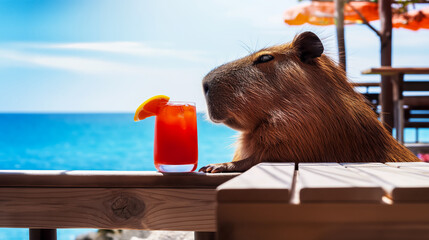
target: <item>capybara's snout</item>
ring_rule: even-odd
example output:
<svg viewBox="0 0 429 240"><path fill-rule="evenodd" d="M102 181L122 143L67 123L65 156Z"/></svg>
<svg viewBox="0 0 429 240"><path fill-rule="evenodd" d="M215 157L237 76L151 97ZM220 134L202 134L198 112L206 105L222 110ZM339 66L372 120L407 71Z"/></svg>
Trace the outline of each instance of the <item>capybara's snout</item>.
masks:
<svg viewBox="0 0 429 240"><path fill-rule="evenodd" d="M209 89L210 87L208 82L203 82L203 87L204 95L207 96L209 92Z"/></svg>
<svg viewBox="0 0 429 240"><path fill-rule="evenodd" d="M216 70L213 71L206 75L203 80L202 84L205 97L208 109L208 113L211 120L219 123L224 121L227 117L227 108L225 107L225 103L228 97L226 96L227 90L223 87L225 80L216 73Z"/></svg>

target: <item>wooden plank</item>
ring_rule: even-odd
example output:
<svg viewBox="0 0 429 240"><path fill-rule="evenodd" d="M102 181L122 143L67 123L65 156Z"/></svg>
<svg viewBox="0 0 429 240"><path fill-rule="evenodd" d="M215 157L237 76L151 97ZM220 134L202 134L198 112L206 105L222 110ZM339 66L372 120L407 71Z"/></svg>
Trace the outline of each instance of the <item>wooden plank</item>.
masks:
<svg viewBox="0 0 429 240"><path fill-rule="evenodd" d="M239 176L221 185L217 189L217 198L218 202L255 202L259 201L268 202L285 202L289 201L289 194L292 187L295 165L294 163L260 163Z"/></svg>
<svg viewBox="0 0 429 240"><path fill-rule="evenodd" d="M429 68L423 68L425 67L419 68L411 68L413 67L405 68L385 67L381 67L377 68L372 68L362 71L362 74L373 74L390 75L394 75L399 73L408 74L429 74Z"/></svg>
<svg viewBox="0 0 429 240"><path fill-rule="evenodd" d="M35 228L47 229L54 228L90 228L123 229L172 230L195 231L215 231L215 189L170 189L166 188L160 189L118 188L31 188L19 188L5 187L0 189L0 227Z"/></svg>
<svg viewBox="0 0 429 240"><path fill-rule="evenodd" d="M357 87L379 87L380 85L380 83L378 82L352 82L352 84L351 82L352 86Z"/></svg>
<svg viewBox="0 0 429 240"><path fill-rule="evenodd" d="M368 177L372 181L380 185L394 202L429 202L429 175L421 174L402 168L398 168L379 163L341 163L342 165Z"/></svg>
<svg viewBox="0 0 429 240"><path fill-rule="evenodd" d="M404 91L429 91L429 81L405 81L404 84Z"/></svg>
<svg viewBox="0 0 429 240"><path fill-rule="evenodd" d="M350 223L354 224L366 222L369 223L384 223L393 224L409 222L410 223L416 223L429 224L429 204L425 203L406 203L396 204L358 203L311 203L295 205L296 204L280 203L223 203L218 207L226 214L235 210L241 213L236 215L231 214L230 217L223 219L229 221L256 222L260 223L264 221L268 221L274 224L282 223L286 224L297 223L307 223L311 222L318 223Z"/></svg>
<svg viewBox="0 0 429 240"><path fill-rule="evenodd" d="M386 165L392 166L400 168L429 168L429 163L425 162L387 162Z"/></svg>
<svg viewBox="0 0 429 240"><path fill-rule="evenodd" d="M387 165L403 169L414 172L417 174L425 174L429 175L429 163L423 162L394 162L390 163L386 163Z"/></svg>
<svg viewBox="0 0 429 240"><path fill-rule="evenodd" d="M411 113L407 113L409 114L407 118L423 118L427 119L429 118L429 114L423 114L417 113L419 114ZM429 110L429 107L428 108Z"/></svg>
<svg viewBox="0 0 429 240"><path fill-rule="evenodd" d="M133 188L139 187L152 188L169 188L173 187L186 188L215 188L222 183L227 181L240 174L238 173L215 173L217 174L195 172L189 173L163 173L151 171L60 171L41 171L31 170L27 171L17 170L0 170L0 187L92 187L110 187Z"/></svg>
<svg viewBox="0 0 429 240"><path fill-rule="evenodd" d="M404 91L429 91L429 81L404 81L403 88ZM357 87L379 87L381 83L377 82L351 82L352 86Z"/></svg>
<svg viewBox="0 0 429 240"><path fill-rule="evenodd" d="M312 203L296 205L277 203L221 203L218 207L218 239L227 240L232 239L236 240L269 239L289 239L311 240L320 239L324 240L343 239L351 239L392 240L429 239L429 204L413 203L395 204L391 205L367 203Z"/></svg>
<svg viewBox="0 0 429 240"><path fill-rule="evenodd" d="M408 106L408 109L411 110L428 110L428 108L424 106Z"/></svg>
<svg viewBox="0 0 429 240"><path fill-rule="evenodd" d="M299 163L296 185L296 191L300 191L300 203L319 202L381 202L383 194L382 188L378 185L370 181L366 178L344 167L337 163Z"/></svg>
<svg viewBox="0 0 429 240"><path fill-rule="evenodd" d="M410 128L428 128L429 126L429 122L405 122L404 126Z"/></svg>
<svg viewBox="0 0 429 240"><path fill-rule="evenodd" d="M411 107L411 108L414 106L419 106L423 107L424 106L429 107L429 96L408 96L404 97L404 105L412 106Z"/></svg>

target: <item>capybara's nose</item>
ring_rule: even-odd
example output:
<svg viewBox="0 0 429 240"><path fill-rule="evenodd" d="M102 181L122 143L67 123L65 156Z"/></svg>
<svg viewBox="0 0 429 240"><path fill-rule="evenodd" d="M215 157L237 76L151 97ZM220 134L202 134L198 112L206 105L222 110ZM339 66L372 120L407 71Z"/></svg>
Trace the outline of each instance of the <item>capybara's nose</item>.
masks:
<svg viewBox="0 0 429 240"><path fill-rule="evenodd" d="M204 81L203 86L204 93L207 97L207 95L209 91L209 85L206 81L205 83Z"/></svg>

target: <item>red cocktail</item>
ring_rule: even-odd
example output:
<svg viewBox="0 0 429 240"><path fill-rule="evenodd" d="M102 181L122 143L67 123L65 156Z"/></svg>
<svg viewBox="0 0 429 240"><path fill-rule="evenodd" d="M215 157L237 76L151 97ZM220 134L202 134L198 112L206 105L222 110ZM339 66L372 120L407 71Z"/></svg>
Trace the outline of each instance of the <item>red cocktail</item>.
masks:
<svg viewBox="0 0 429 240"><path fill-rule="evenodd" d="M197 127L196 112L195 103L179 102L173 102L169 101L166 105L162 106L156 116L155 127L155 137L154 154L155 168L161 172L190 172L195 170L197 166L198 156Z"/></svg>

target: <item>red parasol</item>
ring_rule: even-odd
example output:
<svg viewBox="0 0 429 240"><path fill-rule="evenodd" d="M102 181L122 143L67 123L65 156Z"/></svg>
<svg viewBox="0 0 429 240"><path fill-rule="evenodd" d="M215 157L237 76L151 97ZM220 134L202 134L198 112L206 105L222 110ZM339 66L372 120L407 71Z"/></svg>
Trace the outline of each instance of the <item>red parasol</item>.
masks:
<svg viewBox="0 0 429 240"><path fill-rule="evenodd" d="M287 10L284 14L284 20L286 24L293 25L301 25L305 23L322 26L327 25L331 25L335 24L335 4L332 2L318 2L310 2L298 5ZM362 2L352 2L345 4L344 10L344 19L346 24L361 23L363 22L360 16L354 9L358 11L369 21L371 21L379 19L378 8L378 3Z"/></svg>
<svg viewBox="0 0 429 240"><path fill-rule="evenodd" d="M419 10L410 11L410 12L403 14L395 14L392 18L392 24L394 28L404 28L415 31L419 29L429 29L429 7Z"/></svg>

